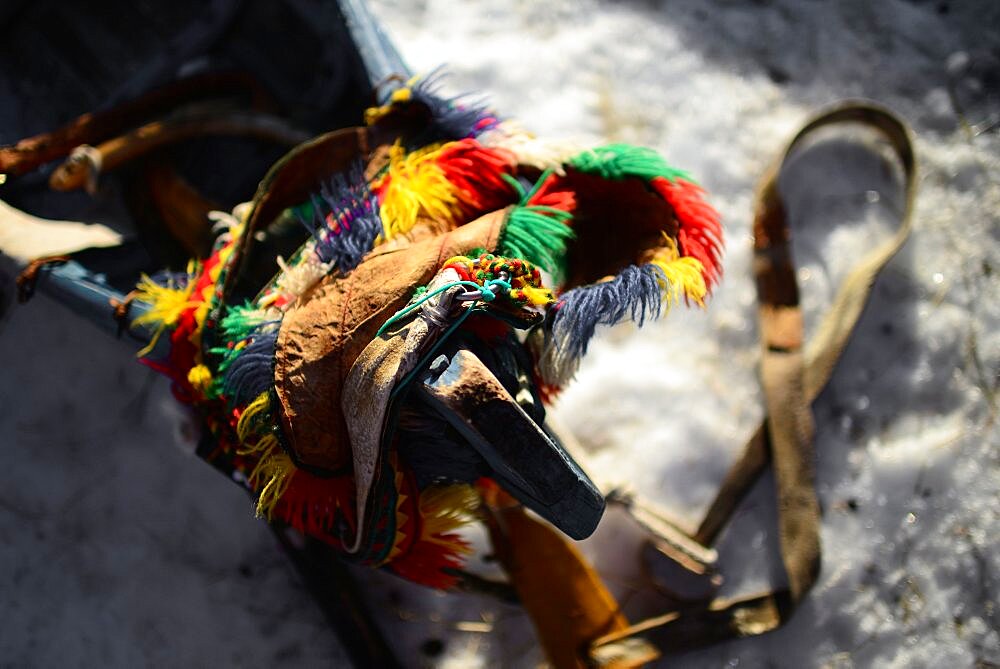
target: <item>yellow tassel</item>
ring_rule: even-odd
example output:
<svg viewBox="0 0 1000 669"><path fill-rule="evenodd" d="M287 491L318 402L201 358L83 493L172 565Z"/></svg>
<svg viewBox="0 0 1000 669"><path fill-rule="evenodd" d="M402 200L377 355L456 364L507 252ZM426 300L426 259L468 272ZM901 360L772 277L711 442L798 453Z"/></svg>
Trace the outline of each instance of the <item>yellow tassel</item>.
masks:
<svg viewBox="0 0 1000 669"><path fill-rule="evenodd" d="M241 455L245 455L257 453L262 453L267 454L273 451L278 444L277 438L273 435L266 435L251 444L244 443L237 449L237 453Z"/></svg>
<svg viewBox="0 0 1000 669"><path fill-rule="evenodd" d="M237 434L241 442L246 442L251 438L255 424L255 418L261 414L267 412L270 408L270 397L268 392L262 393L244 409L239 418L237 424Z"/></svg>
<svg viewBox="0 0 1000 669"><path fill-rule="evenodd" d="M148 276L143 274L137 286L135 299L149 304L151 308L143 314L134 319L133 323L137 325L158 324L165 326L174 325L185 310L191 307L191 298L194 285L193 280L184 288L172 288L159 285Z"/></svg>
<svg viewBox="0 0 1000 669"><path fill-rule="evenodd" d="M661 281L661 287L669 309L682 295L693 301L700 306L704 306L704 299L707 293L707 288L703 274L703 264L695 258L687 257L680 257L676 243L672 238L664 234L665 246L650 262L660 268L665 276L665 280Z"/></svg>
<svg viewBox="0 0 1000 669"><path fill-rule="evenodd" d="M296 468L290 457L286 454L274 440L269 447L269 451L265 453L250 475L248 480L252 488L259 491L256 512L258 516L270 520L276 505L287 489Z"/></svg>
<svg viewBox="0 0 1000 669"><path fill-rule="evenodd" d="M195 388L202 392L206 392L212 382L212 376L208 367L203 364L199 364L192 368L188 374L188 382Z"/></svg>
<svg viewBox="0 0 1000 669"><path fill-rule="evenodd" d="M284 494L296 469L291 459L281 447L275 434L266 434L252 443L249 443L257 426L257 420L270 410L270 398L267 392L260 395L245 408L237 423L237 433L242 445L237 451L240 455L258 454L259 460L247 479L251 488L258 492L257 515L270 520L275 506Z"/></svg>
<svg viewBox="0 0 1000 669"><path fill-rule="evenodd" d="M437 162L443 145L435 144L407 153L398 141L390 150L390 159L388 173L380 182L386 184L379 213L383 222L383 239L406 233L416 225L419 216L423 216L437 222L451 223L461 212L461 207L454 188Z"/></svg>
<svg viewBox="0 0 1000 669"><path fill-rule="evenodd" d="M191 299L195 283L191 280L185 288L173 288L159 285L148 276L143 273L136 289L135 300L147 303L151 306L147 311L133 320L132 325L146 325L155 324L159 326L149 344L139 352L139 358L149 354L155 347L164 330L177 322L184 311L193 306ZM189 266L189 274L194 275L194 266Z"/></svg>
<svg viewBox="0 0 1000 669"><path fill-rule="evenodd" d="M260 457L248 477L248 482L252 489L256 490L263 487L271 479L269 461L274 454L283 452L279 448L276 440L266 442L266 446L262 450Z"/></svg>
<svg viewBox="0 0 1000 669"><path fill-rule="evenodd" d="M475 520L475 515L480 505L479 495L472 486L465 484L456 484L445 486L432 486L421 492L420 499L420 511L422 519L422 529L421 536L423 540L452 547L464 553L470 553L472 549L462 544L457 544L439 536L453 532Z"/></svg>

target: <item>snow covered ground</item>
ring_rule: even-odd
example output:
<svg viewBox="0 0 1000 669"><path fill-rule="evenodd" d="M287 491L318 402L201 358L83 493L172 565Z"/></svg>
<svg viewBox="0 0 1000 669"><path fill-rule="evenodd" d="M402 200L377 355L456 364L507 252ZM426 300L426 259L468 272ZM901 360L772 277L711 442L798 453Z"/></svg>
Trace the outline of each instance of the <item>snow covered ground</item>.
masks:
<svg viewBox="0 0 1000 669"><path fill-rule="evenodd" d="M993 2L730 0L510 3L379 0L373 5L415 71L449 63L452 89L486 91L496 107L541 135L648 144L700 180L723 215L728 235L724 282L704 313L678 309L656 324L605 330L555 411L580 437L601 480L625 483L696 523L730 461L761 417L754 287L750 276L749 227L753 186L772 157L815 108L838 99L864 96L891 106L913 123L922 174L913 237L883 273L833 380L815 405L824 562L818 584L786 627L767 635L664 658L663 667L988 667L1000 665L999 432L996 424L1000 342L1000 138L995 130L977 133L1000 115L1000 4ZM27 307L7 306L0 322L0 431L5 475L0 497L0 664L15 666L243 666L340 664L344 653L241 492L172 444L185 441L185 424L161 381L136 364L127 349L40 296ZM893 230L901 201L891 170L869 154L842 149L821 153L786 179L809 329L861 253ZM435 594L378 573L364 576L399 653L417 666L534 666L541 659L523 613L478 597ZM766 477L719 545L728 594L781 582L769 481ZM634 538L611 516L585 545L634 621L656 610L656 598L636 590Z"/></svg>

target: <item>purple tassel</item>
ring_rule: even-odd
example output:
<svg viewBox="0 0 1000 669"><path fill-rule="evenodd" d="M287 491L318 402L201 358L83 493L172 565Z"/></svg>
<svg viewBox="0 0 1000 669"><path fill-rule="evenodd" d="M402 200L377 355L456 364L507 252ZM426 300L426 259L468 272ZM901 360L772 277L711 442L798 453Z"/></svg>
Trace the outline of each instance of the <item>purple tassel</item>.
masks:
<svg viewBox="0 0 1000 669"><path fill-rule="evenodd" d="M364 178L363 167L357 162L347 173L334 175L328 184L322 184L318 193L311 196L313 212L311 220L300 216L300 220L316 241L316 254L323 263L334 263L336 270L343 274L353 270L373 247L376 239L382 230L377 198L370 190Z"/></svg>
<svg viewBox="0 0 1000 669"><path fill-rule="evenodd" d="M421 78L411 89L412 99L428 108L432 118L431 127L428 131L431 137L421 136L424 141L456 140L476 137L480 134L495 127L500 122L481 100L463 100L464 96L444 97L438 95L439 85L446 75L444 69L439 67L426 76Z"/></svg>

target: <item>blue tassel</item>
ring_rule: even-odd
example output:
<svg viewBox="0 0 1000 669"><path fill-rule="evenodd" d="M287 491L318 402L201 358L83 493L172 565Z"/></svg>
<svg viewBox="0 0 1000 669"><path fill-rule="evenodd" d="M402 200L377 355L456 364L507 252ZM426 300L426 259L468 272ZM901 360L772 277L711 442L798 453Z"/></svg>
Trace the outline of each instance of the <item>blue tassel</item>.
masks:
<svg viewBox="0 0 1000 669"><path fill-rule="evenodd" d="M432 123L427 135L422 135L421 140L425 143L444 140L456 140L476 137L480 134L495 127L499 121L482 100L465 100L466 96L442 97L439 93L440 84L446 75L444 68L439 67L415 83L411 89L412 99L428 108L432 118Z"/></svg>
<svg viewBox="0 0 1000 669"><path fill-rule="evenodd" d="M274 382L274 360L279 329L274 322L268 322L254 333L250 344L236 353L226 369L223 384L224 393L233 406L243 406L252 401L262 393L272 389Z"/></svg>
<svg viewBox="0 0 1000 669"><path fill-rule="evenodd" d="M660 315L662 304L661 282L665 281L662 270L652 264L640 266L628 266L610 281L584 286L570 290L561 297L551 327L552 333L559 346L564 346L571 356L580 357L585 353L598 325L614 325L629 317L641 326L647 318L655 318Z"/></svg>

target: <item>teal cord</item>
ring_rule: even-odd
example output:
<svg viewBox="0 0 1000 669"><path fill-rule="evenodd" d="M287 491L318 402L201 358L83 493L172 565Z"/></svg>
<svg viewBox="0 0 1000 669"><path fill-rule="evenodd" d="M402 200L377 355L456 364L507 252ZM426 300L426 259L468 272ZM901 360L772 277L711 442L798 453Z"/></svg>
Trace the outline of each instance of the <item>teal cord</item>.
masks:
<svg viewBox="0 0 1000 669"><path fill-rule="evenodd" d="M433 297L456 286L461 285L472 288L476 290L480 290L480 286L470 281L455 281L447 284L431 292L425 294L421 299L399 311L387 320L376 333L376 337L381 336L388 327L411 313L417 308Z"/></svg>
<svg viewBox="0 0 1000 669"><path fill-rule="evenodd" d="M376 337L380 336L393 324L406 317L431 298L456 286L462 286L469 287L482 293L480 299L486 302L491 302L497 297L493 287L499 287L505 293L511 290L510 283L501 279L492 279L485 282L482 286L470 281L457 281L449 283L424 295L420 299L401 310L388 319L376 333Z"/></svg>
<svg viewBox="0 0 1000 669"><path fill-rule="evenodd" d="M496 297L494 289L498 288L505 293L511 291L511 284L503 279L492 279L487 281L481 286L469 281L458 281L449 283L429 293L413 304L395 314L380 328L376 336L380 336L391 325L411 313L418 307L432 297L458 285L473 287L481 293L481 297L476 299L491 303ZM419 373L440 347L467 318L475 311L483 311L474 305L466 309L445 331L438 339L427 353L418 362L412 371L405 376L401 382L397 384L390 394L390 400L412 381L414 376Z"/></svg>
<svg viewBox="0 0 1000 669"><path fill-rule="evenodd" d="M499 286L504 294L510 291L512 287L510 283L501 279L491 279L484 282L483 288L489 288L483 295L482 299L487 302L491 302L495 298L495 294L493 290L493 286ZM487 297L488 294L491 297Z"/></svg>

